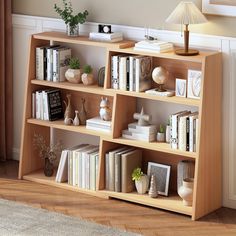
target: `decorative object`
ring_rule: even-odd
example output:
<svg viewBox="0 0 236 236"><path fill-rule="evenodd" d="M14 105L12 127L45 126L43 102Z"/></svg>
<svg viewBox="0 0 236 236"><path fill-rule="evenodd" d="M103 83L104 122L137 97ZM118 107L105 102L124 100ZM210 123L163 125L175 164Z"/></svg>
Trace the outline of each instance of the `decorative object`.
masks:
<svg viewBox="0 0 236 236"><path fill-rule="evenodd" d="M235 0L202 0L202 12L208 14L218 15L229 16L236 16L236 4Z"/></svg>
<svg viewBox="0 0 236 236"><path fill-rule="evenodd" d="M157 187L156 179L155 175L152 175L151 177L150 186L149 193L148 191L149 197L154 198L156 198L158 196Z"/></svg>
<svg viewBox="0 0 236 236"><path fill-rule="evenodd" d="M188 76L187 97L189 98L200 99L201 87L201 80L202 75L201 71L193 70L188 70Z"/></svg>
<svg viewBox="0 0 236 236"><path fill-rule="evenodd" d="M101 33L112 33L111 29L111 25L102 24L98 24L98 32Z"/></svg>
<svg viewBox="0 0 236 236"><path fill-rule="evenodd" d="M43 159L44 159L45 163L44 168L44 174L49 177L53 175L53 171L54 171L53 167L53 163L57 158L57 153L61 152L62 148L62 146L60 142L57 142L54 146L53 144L47 145L46 142L45 138L40 134L36 134L36 133L34 134L33 143L34 147L39 151L39 157Z"/></svg>
<svg viewBox="0 0 236 236"><path fill-rule="evenodd" d="M62 0L63 5L64 9L62 9L55 4L54 3L54 8L55 10L60 16L65 23L67 27L67 35L70 36L78 36L79 34L79 24L81 24L85 23L86 17L88 16L88 12L86 9L84 12L80 12L74 15L73 12L72 5L71 1L67 2L67 0Z"/></svg>
<svg viewBox="0 0 236 236"><path fill-rule="evenodd" d="M84 74L83 72L81 79L82 77L82 81L84 85L90 85L94 83L94 78L92 72L92 67L89 65L85 65L83 69Z"/></svg>
<svg viewBox="0 0 236 236"><path fill-rule="evenodd" d="M137 120L138 120L138 125L141 126L147 126L149 125L152 118L152 116L150 115L144 114L144 111L143 106L140 113L134 113L133 118Z"/></svg>
<svg viewBox="0 0 236 236"><path fill-rule="evenodd" d="M81 81L81 76L80 63L78 58L71 58L69 62L69 69L66 71L65 76L68 81L72 83L80 83Z"/></svg>
<svg viewBox="0 0 236 236"><path fill-rule="evenodd" d="M165 137L166 143L170 143L171 137L171 132L170 119L168 119L168 124L166 126L166 130Z"/></svg>
<svg viewBox="0 0 236 236"><path fill-rule="evenodd" d="M105 67L101 67L98 72L98 86L103 87L104 87L105 73Z"/></svg>
<svg viewBox="0 0 236 236"><path fill-rule="evenodd" d="M156 91L160 92L164 92L167 90L163 88L163 86L166 82L168 78L169 72L165 69L163 67L159 66L159 67L154 68L152 72L152 78L154 82L158 84L158 88L156 88Z"/></svg>
<svg viewBox="0 0 236 236"><path fill-rule="evenodd" d="M65 100L63 101L66 107L64 115L64 123L67 125L71 125L69 124L73 123L73 111L71 103L71 94L68 94L66 95L67 99L67 104Z"/></svg>
<svg viewBox="0 0 236 236"><path fill-rule="evenodd" d="M133 170L132 175L132 180L136 181L135 182L135 184L138 194L145 194L147 192L148 188L148 176L144 174L141 170L141 168L137 168Z"/></svg>
<svg viewBox="0 0 236 236"><path fill-rule="evenodd" d="M165 130L163 125L161 123L160 126L158 133L157 131L157 141L160 142L165 142Z"/></svg>
<svg viewBox="0 0 236 236"><path fill-rule="evenodd" d="M186 80L182 79L178 79L177 77L176 82L175 90L176 90L175 92L176 96L182 97L186 97L186 89L187 91L186 86L187 88Z"/></svg>
<svg viewBox="0 0 236 236"><path fill-rule="evenodd" d="M188 1L188 2L181 1L177 6L175 9L166 20L166 22L176 24L178 24L185 25L184 36L184 49L179 49L175 50L175 53L179 55L186 56L190 56L199 54L198 50L189 49L189 32L188 28L189 24L198 24L207 22L207 20L203 14L198 9L193 2Z"/></svg>
<svg viewBox="0 0 236 236"><path fill-rule="evenodd" d="M194 178L195 162L192 160L183 160L179 162L177 166L177 192L182 185L185 178Z"/></svg>
<svg viewBox="0 0 236 236"><path fill-rule="evenodd" d="M81 109L79 114L80 124L82 125L86 125L87 115L87 113L85 107L85 99L83 98L81 98L82 104Z"/></svg>
<svg viewBox="0 0 236 236"><path fill-rule="evenodd" d="M192 178L187 178L183 180L183 184L180 188L178 192L180 196L183 200L183 205L188 206L192 206L193 196L193 191L194 179Z"/></svg>
<svg viewBox="0 0 236 236"><path fill-rule="evenodd" d="M157 186L158 194L168 196L169 187L170 175L171 166L161 164L152 162L148 162L148 168L147 173L149 177L153 175L156 177Z"/></svg>
<svg viewBox="0 0 236 236"><path fill-rule="evenodd" d="M111 109L109 107L109 102L107 98L103 98L102 96L100 104L100 111L99 113L102 120L106 121L110 121L111 119Z"/></svg>
<svg viewBox="0 0 236 236"><path fill-rule="evenodd" d="M80 125L80 121L78 115L78 110L75 110L75 116L73 121L73 125L78 126Z"/></svg>

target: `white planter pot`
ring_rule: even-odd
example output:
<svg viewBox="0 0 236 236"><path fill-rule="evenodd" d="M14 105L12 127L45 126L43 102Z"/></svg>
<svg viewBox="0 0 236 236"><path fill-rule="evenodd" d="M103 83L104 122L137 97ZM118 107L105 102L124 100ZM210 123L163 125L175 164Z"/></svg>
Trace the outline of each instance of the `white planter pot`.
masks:
<svg viewBox="0 0 236 236"><path fill-rule="evenodd" d="M167 143L170 143L171 135L171 127L172 126L168 125L166 127L166 132L165 139Z"/></svg>
<svg viewBox="0 0 236 236"><path fill-rule="evenodd" d="M79 69L68 69L65 74L66 79L70 82L73 83L80 83L81 81L81 70Z"/></svg>
<svg viewBox="0 0 236 236"><path fill-rule="evenodd" d="M187 178L183 180L183 184L179 189L178 193L179 195L183 200L183 205L188 206L192 206L193 194L193 189L194 179L192 178Z"/></svg>
<svg viewBox="0 0 236 236"><path fill-rule="evenodd" d="M135 180L135 184L138 194L143 194L147 192L149 183L148 178L148 176L146 175L142 175L144 176L141 176L140 180Z"/></svg>
<svg viewBox="0 0 236 236"><path fill-rule="evenodd" d="M94 82L93 74L91 74L83 73L81 79L82 77L82 81L84 85L92 85Z"/></svg>
<svg viewBox="0 0 236 236"><path fill-rule="evenodd" d="M165 142L165 134L163 133L158 132L157 135L157 141L160 142Z"/></svg>

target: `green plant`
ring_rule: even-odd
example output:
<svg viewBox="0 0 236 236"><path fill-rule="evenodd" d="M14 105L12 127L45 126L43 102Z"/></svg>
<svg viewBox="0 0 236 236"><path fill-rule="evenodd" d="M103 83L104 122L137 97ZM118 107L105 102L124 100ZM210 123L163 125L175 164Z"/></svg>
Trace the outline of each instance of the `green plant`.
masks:
<svg viewBox="0 0 236 236"><path fill-rule="evenodd" d="M159 133L164 133L165 131L165 129L163 125L161 124L160 123Z"/></svg>
<svg viewBox="0 0 236 236"><path fill-rule="evenodd" d="M83 68L84 73L89 74L92 72L92 67L89 65L85 65Z"/></svg>
<svg viewBox="0 0 236 236"><path fill-rule="evenodd" d="M76 26L76 25L85 23L86 18L89 13L86 9L84 12L79 12L79 13L74 15L73 12L72 5L71 1L67 2L67 0L62 0L63 5L64 9L62 9L56 4L54 4L54 8L55 10L61 17L65 23L65 24L69 24L72 27Z"/></svg>
<svg viewBox="0 0 236 236"><path fill-rule="evenodd" d="M141 170L141 168L137 167L139 168L135 168L132 173L132 180L136 180L138 181L142 178L140 177L144 175L144 174Z"/></svg>
<svg viewBox="0 0 236 236"><path fill-rule="evenodd" d="M69 68L72 69L80 69L80 62L78 58L71 58L69 62Z"/></svg>

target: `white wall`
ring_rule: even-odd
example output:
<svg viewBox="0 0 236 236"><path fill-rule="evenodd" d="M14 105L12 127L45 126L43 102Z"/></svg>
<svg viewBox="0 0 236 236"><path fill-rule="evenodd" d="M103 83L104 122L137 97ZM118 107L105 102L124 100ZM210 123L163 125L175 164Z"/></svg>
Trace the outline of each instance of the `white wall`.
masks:
<svg viewBox="0 0 236 236"><path fill-rule="evenodd" d="M223 205L229 207L236 208L236 175L233 170L236 169L235 151L236 125L235 127L236 113L236 83L235 79L236 75L236 38L223 37L195 34L191 34L190 43L192 46L217 50L222 51L223 59L223 109L222 113L223 119L223 187ZM18 15L13 15L13 33L14 37L13 41L14 85L14 146L13 150L15 159L18 159L19 153L21 135L23 103L24 104L23 98L26 79L29 36L34 33L51 30L57 30L64 31L65 29L64 23L60 20L51 18L38 17ZM123 31L126 38L141 40L143 38L144 32L143 28L114 25L113 28L114 31ZM180 44L184 41L179 32L156 30L151 30L152 36L158 36L159 39L173 42L179 44ZM80 33L87 34L91 31L96 31L97 27L97 24L89 22L81 26ZM146 106L149 111L153 110L152 107L152 102L146 105Z"/></svg>

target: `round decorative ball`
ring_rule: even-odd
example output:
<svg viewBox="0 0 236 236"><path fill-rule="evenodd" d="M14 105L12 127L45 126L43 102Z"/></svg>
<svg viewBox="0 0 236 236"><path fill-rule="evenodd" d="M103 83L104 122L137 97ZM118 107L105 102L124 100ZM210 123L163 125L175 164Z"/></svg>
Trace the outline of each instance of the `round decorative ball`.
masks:
<svg viewBox="0 0 236 236"><path fill-rule="evenodd" d="M166 81L168 77L168 71L162 67L161 66L154 68L154 70L152 71L152 75L153 81L157 83L158 84L165 84Z"/></svg>

